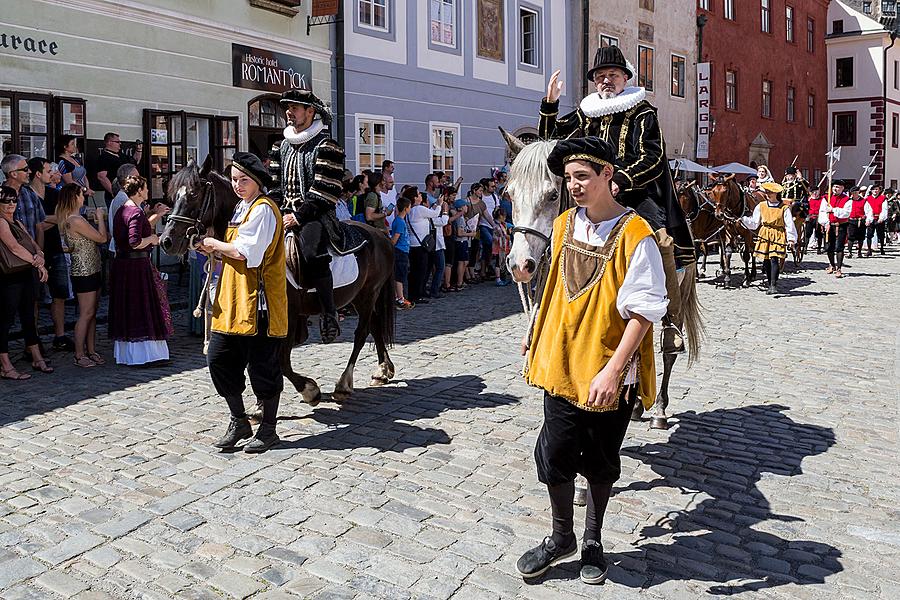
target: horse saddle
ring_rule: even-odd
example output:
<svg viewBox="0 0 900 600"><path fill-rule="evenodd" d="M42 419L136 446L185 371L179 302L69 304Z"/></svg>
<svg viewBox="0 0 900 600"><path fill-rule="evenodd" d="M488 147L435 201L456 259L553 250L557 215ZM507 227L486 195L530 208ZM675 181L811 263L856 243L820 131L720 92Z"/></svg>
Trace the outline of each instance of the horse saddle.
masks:
<svg viewBox="0 0 900 600"><path fill-rule="evenodd" d="M341 233L340 240L336 241L333 237L331 243L331 247L337 256L344 256L357 253L369 242L362 228L356 222L338 222Z"/></svg>

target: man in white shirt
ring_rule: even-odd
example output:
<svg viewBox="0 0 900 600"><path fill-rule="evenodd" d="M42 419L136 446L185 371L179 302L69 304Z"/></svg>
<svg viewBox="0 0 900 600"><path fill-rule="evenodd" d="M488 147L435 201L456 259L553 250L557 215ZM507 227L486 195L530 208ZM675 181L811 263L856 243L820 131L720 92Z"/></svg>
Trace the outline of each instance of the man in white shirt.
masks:
<svg viewBox="0 0 900 600"><path fill-rule="evenodd" d="M382 204L387 214L388 227L392 224L394 216L393 208L396 206L397 195L397 191L394 184L393 168L393 164L391 164L390 172L382 172L382 188L379 194L381 198Z"/></svg>

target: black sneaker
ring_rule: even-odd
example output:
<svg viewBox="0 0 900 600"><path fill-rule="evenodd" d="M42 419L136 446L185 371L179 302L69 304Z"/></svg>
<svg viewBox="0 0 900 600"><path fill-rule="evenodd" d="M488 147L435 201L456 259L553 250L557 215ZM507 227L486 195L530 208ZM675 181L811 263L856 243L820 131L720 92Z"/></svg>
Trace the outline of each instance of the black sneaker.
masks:
<svg viewBox="0 0 900 600"><path fill-rule="evenodd" d="M572 536L571 543L564 548L560 548L548 535L540 545L528 551L520 557L516 564L517 571L524 579L531 579L541 576L553 565L576 554L578 548L576 538Z"/></svg>
<svg viewBox="0 0 900 600"><path fill-rule="evenodd" d="M245 453L262 453L266 451L270 448L280 443L280 439L275 431L275 426L263 424L258 429L256 434L244 447Z"/></svg>
<svg viewBox="0 0 900 600"><path fill-rule="evenodd" d="M253 433L251 426L247 418L239 419L231 417L227 431L222 437L215 441L213 445L218 448L229 449L234 448L239 441L252 437Z"/></svg>
<svg viewBox="0 0 900 600"><path fill-rule="evenodd" d="M589 540L584 543L581 553L581 557L582 567L580 573L580 577L583 582L589 584L598 584L602 583L606 580L608 572L608 563L604 555L602 545L594 540Z"/></svg>
<svg viewBox="0 0 900 600"><path fill-rule="evenodd" d="M55 351L74 351L75 347L74 341L67 336L61 336L59 337L55 337L52 343L52 349Z"/></svg>

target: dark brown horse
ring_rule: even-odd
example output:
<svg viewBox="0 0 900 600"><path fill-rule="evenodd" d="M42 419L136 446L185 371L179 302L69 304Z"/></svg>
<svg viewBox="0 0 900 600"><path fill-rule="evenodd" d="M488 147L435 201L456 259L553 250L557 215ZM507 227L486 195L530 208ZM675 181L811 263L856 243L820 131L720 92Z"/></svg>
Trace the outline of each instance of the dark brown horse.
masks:
<svg viewBox="0 0 900 600"><path fill-rule="evenodd" d="M714 246L720 247L725 227L725 223L715 216L715 205L694 181L684 185L677 186L676 191L679 202L686 215L694 241L698 267L697 274L698 279L705 277L709 251Z"/></svg>
<svg viewBox="0 0 900 600"><path fill-rule="evenodd" d="M338 306L352 305L360 318L354 334L354 347L347 365L335 388L332 398L343 402L352 395L354 367L368 336L372 335L377 350L379 365L372 377L372 385L388 383L396 372L387 350L394 342L395 312L395 296L393 272L393 248L387 237L368 225L352 223L362 230L367 243L356 254L360 274L354 283L335 289L335 299ZM168 187L168 192L173 208L160 240L161 246L168 255L183 256L195 241L207 234L222 240L230 218L240 198L235 194L228 179L210 168L212 164L209 156L200 170L192 160L174 176ZM281 357L282 371L308 404L315 405L323 398L315 380L295 374L289 358L292 348L305 342L308 336L307 321L309 316L319 314L320 305L316 294L287 285L289 320L288 331Z"/></svg>
<svg viewBox="0 0 900 600"><path fill-rule="evenodd" d="M753 255L754 233L741 224L741 217L751 215L760 199L744 191L734 180L733 175L715 183L709 193L709 197L715 205L714 216L725 224L722 234L720 257L724 287L731 287L731 256L736 251L740 252L744 265L745 276L742 285L747 288L756 276L756 261Z"/></svg>

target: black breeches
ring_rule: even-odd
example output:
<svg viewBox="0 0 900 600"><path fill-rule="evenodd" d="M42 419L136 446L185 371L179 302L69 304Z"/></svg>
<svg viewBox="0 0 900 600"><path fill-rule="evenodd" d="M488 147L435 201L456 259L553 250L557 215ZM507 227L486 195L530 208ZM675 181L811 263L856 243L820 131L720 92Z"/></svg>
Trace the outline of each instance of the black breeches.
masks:
<svg viewBox="0 0 900 600"><path fill-rule="evenodd" d="M303 266L304 278L318 279L330 274L330 267L331 257L328 251L330 239L324 225L319 221L312 221L301 224L298 239Z"/></svg>
<svg viewBox="0 0 900 600"><path fill-rule="evenodd" d="M866 231L866 237L867 243L871 248L873 237L877 238L877 242L880 247L884 244L885 236L885 222L876 222L867 226Z"/></svg>
<svg viewBox="0 0 900 600"><path fill-rule="evenodd" d="M848 227L848 223L836 224L832 223L830 226L826 235L826 251L832 253L840 253L844 252L847 237Z"/></svg>
<svg viewBox="0 0 900 600"><path fill-rule="evenodd" d="M818 224L815 218L806 220L804 224L805 234L805 243L807 248L814 235L817 237L817 245L820 247L824 236L822 227Z"/></svg>
<svg viewBox="0 0 900 600"><path fill-rule="evenodd" d="M851 220L848 229L850 244L857 243L861 245L865 237L866 228L864 220L860 219L858 220Z"/></svg>
<svg viewBox="0 0 900 600"><path fill-rule="evenodd" d="M258 400L263 404L263 423L275 425L280 393L283 389L283 379L280 361L283 338L273 338L268 335L268 319L265 312L259 314L257 326L257 334L252 336L231 335L214 332L210 334L207 361L212 381L217 391L227 402L232 416L239 418L245 417L242 395L245 388L245 369L249 376L251 387Z"/></svg>

